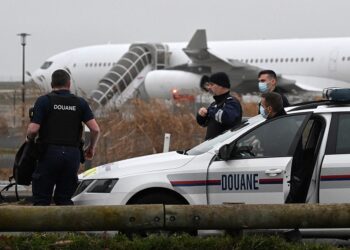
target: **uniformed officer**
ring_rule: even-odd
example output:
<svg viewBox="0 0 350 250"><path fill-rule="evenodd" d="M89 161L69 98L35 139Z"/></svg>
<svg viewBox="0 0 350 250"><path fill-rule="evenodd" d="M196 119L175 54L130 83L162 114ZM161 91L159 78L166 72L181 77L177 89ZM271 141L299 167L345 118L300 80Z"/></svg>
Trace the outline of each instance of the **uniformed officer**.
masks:
<svg viewBox="0 0 350 250"><path fill-rule="evenodd" d="M85 100L70 93L70 87L71 83L70 76L65 70L56 70L52 75L52 83L51 81L52 92L46 95L41 96L36 100L33 111L33 116L27 130L27 140L33 140L38 134L38 140L41 146L40 154L37 167L33 174L32 179L33 205L50 205L53 192L54 192L53 198L56 205L74 205L71 199L77 187L77 174L80 164L80 153L79 146L81 141L82 131L82 122L84 122L90 130L91 134L90 143L85 151L85 155L86 159L92 159L95 153L96 146L100 133L100 129L88 104Z"/></svg>
<svg viewBox="0 0 350 250"><path fill-rule="evenodd" d="M230 95L230 83L229 78L226 73L222 72L218 72L210 76L208 82L207 89L213 94L214 102L210 104L209 108L201 107L197 114L197 120L198 124L204 127L207 127L207 130L205 140L210 139L215 137L225 131L233 127L237 124L241 122L242 116L242 109L240 104L238 100Z"/></svg>

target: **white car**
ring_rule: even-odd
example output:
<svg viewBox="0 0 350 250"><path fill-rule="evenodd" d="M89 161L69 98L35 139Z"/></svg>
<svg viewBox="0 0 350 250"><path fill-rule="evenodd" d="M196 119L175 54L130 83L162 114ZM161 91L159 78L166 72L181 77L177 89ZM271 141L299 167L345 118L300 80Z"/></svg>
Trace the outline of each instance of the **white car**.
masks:
<svg viewBox="0 0 350 250"><path fill-rule="evenodd" d="M329 89L324 93L333 99L307 103L287 108L288 115L266 120L259 115L244 122L238 127L184 152L170 152L128 159L104 165L84 172L81 176L81 182L73 199L76 205L115 205L156 203L173 204L219 204L226 203L277 204L298 202L315 203L350 203L350 98L349 89Z"/></svg>

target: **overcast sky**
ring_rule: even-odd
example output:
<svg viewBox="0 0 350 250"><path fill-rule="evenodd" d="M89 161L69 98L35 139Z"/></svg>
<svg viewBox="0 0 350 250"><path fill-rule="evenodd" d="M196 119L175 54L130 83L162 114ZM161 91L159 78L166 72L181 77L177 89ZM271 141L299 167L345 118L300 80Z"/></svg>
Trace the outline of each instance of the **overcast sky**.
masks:
<svg viewBox="0 0 350 250"><path fill-rule="evenodd" d="M314 37L341 37L350 36L350 0L226 0L77 0L0 0L0 80L21 80L22 50L17 33L26 32L32 35L27 39L26 54L26 69L31 72L38 68L50 56L69 49L90 45L108 43L131 43L136 41L159 42L167 42L188 41L197 28L207 29L208 40L229 40Z"/></svg>

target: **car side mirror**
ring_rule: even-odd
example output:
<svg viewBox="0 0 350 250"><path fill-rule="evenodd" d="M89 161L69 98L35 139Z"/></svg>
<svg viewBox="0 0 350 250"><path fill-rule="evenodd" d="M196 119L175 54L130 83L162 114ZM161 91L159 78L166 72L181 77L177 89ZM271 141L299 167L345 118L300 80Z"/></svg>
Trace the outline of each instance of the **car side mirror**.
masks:
<svg viewBox="0 0 350 250"><path fill-rule="evenodd" d="M220 148L218 153L217 155L219 159L224 160L226 161L231 159L232 149L232 145L226 144L224 145Z"/></svg>

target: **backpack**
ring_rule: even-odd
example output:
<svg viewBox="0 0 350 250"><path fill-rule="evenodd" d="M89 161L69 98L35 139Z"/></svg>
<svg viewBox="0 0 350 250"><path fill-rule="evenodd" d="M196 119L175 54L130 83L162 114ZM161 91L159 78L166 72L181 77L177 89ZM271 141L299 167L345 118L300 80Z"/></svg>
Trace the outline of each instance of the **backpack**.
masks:
<svg viewBox="0 0 350 250"><path fill-rule="evenodd" d="M32 180L32 175L37 165L38 153L38 148L37 144L33 141L29 141L23 143L19 149L16 154L14 163L13 168L13 175L9 179L10 183L0 191L0 198L4 200L2 196L1 197L1 192L10 190L8 189L15 185L16 197L19 201L17 189L17 185L30 185ZM12 182L13 179L16 182Z"/></svg>

